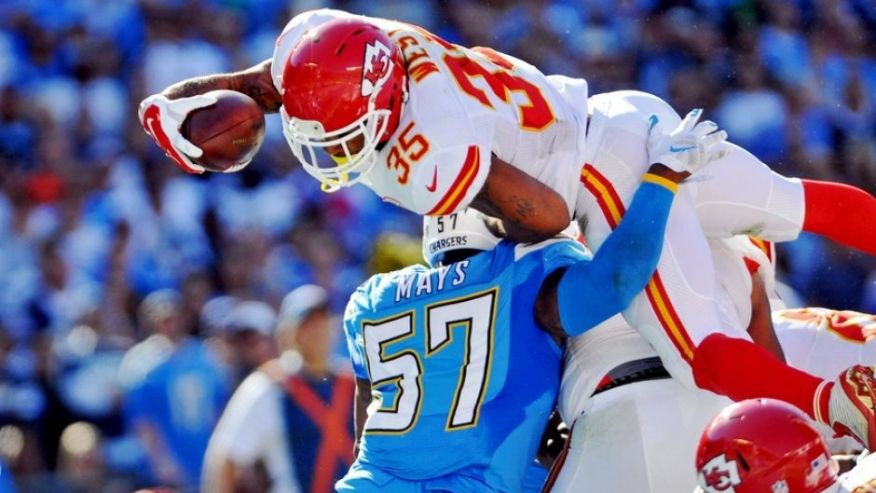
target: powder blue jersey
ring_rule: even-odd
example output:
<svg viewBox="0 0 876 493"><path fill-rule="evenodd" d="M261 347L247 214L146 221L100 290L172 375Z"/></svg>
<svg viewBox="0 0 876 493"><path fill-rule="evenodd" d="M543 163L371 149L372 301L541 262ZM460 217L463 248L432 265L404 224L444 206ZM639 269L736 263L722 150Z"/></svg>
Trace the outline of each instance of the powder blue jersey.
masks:
<svg viewBox="0 0 876 493"><path fill-rule="evenodd" d="M226 374L210 349L202 341L192 338L180 344L166 360L152 369L128 395L126 401L126 413L133 422L144 421L152 425L166 446L167 452L181 469L183 483L187 488L198 484L209 437L216 424L229 395L229 382Z"/></svg>
<svg viewBox="0 0 876 493"><path fill-rule="evenodd" d="M560 378L561 352L549 336L535 325L534 305L541 283L552 270L587 258L584 249L575 241L554 239L534 247L502 242L493 251L483 252L459 262L433 269L417 266L373 277L353 293L345 315L345 330L356 376L371 381L373 396L357 461L359 467L376 470L374 477L394 477L452 491L520 491L524 473L536 453L539 438L555 402Z"/></svg>

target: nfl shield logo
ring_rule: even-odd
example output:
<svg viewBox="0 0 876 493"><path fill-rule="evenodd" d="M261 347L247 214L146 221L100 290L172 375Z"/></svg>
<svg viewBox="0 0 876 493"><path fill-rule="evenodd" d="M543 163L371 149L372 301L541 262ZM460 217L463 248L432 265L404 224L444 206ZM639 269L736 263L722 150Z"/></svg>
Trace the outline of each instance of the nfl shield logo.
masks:
<svg viewBox="0 0 876 493"><path fill-rule="evenodd" d="M772 493L789 493L789 488L787 482L783 480L780 480L772 485Z"/></svg>

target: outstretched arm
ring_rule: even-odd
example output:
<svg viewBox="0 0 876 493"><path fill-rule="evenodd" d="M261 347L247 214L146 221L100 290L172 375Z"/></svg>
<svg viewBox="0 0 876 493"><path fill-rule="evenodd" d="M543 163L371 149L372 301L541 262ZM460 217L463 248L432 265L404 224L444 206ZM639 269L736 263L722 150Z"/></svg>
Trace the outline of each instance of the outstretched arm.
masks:
<svg viewBox="0 0 876 493"><path fill-rule="evenodd" d="M551 274L542 284L536 305L536 316L541 326L557 338L578 335L626 308L635 296L642 291L653 274L662 251L664 232L677 185L685 176L672 171L660 164L654 164L645 176L620 224L591 261L581 261Z"/></svg>
<svg viewBox="0 0 876 493"><path fill-rule="evenodd" d="M275 112L279 110L281 98L271 79L271 60L267 60L259 64L239 72L218 74L184 80L165 89L162 93L149 96L141 102L139 110L139 119L146 133L153 137L159 147L186 172L196 174L204 173L207 169L195 161L203 154L202 150L182 136L180 129L188 114L195 110L216 104L216 98L208 94L212 90L224 89L237 91L249 95L266 112Z"/></svg>

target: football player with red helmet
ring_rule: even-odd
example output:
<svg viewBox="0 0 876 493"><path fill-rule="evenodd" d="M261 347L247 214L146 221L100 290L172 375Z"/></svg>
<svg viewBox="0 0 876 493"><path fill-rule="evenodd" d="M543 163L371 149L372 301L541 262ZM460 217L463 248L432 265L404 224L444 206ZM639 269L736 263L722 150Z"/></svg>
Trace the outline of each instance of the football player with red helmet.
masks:
<svg viewBox="0 0 876 493"><path fill-rule="evenodd" d="M712 393L683 387L675 380L659 377L660 364L654 349L618 315L570 341L566 344L564 372L558 404L562 417L572 429L567 447L549 486L552 493L576 492L586 488L601 491L632 491L641 492L690 491L697 482L689 461L700 437L700 431L729 401ZM770 324L771 312L770 299L775 297L775 250L771 244L746 236L710 241L722 293L728 298L720 304L727 315L739 317L743 326L748 325L754 340L787 361L789 365L860 393L863 400L874 399L873 389L866 384L873 370L868 365L876 365L876 317L852 312L812 308L773 311L772 316L775 332ZM850 438L829 441L833 452L861 451ZM830 429L821 426L826 437L834 436ZM749 374L744 365L740 365L739 374Z"/></svg>
<svg viewBox="0 0 876 493"><path fill-rule="evenodd" d="M517 232L521 239L547 238L564 229L569 223L570 205L548 185L491 154L487 134L476 145L463 146L464 134L472 130L465 114L457 113L455 121L431 122L444 130L433 136L413 127L410 116L417 113L423 121L443 105L451 87L436 88L438 93L409 102L411 85L423 81L434 82L437 67L425 50L430 34L414 26L325 9L303 13L293 18L277 40L273 58L244 71L185 80L143 100L139 114L144 128L180 167L191 174L209 171L192 160L202 155L200 150L182 136L179 130L189 112L212 104L202 94L215 89L229 89L247 93L267 112L281 112L285 137L299 162L329 192L361 182L375 190L385 200L423 214L440 215L460 210L470 205L504 218L510 234ZM569 161L565 181L574 186L576 172ZM387 172L368 173L378 160ZM451 124L465 130L453 132Z"/></svg>
<svg viewBox="0 0 876 493"><path fill-rule="evenodd" d="M696 493L860 493L873 491L876 486L876 463L872 457L863 459L854 470L842 476L838 475L839 466L831 457L828 447L821 435L806 415L796 408L780 401L769 399L753 399L731 404L712 420L702 434L695 458L699 486Z"/></svg>
<svg viewBox="0 0 876 493"><path fill-rule="evenodd" d="M306 44L291 53L283 68L282 78L284 82L280 112L283 118L285 135L292 150L306 171L316 178L331 191L360 181L376 162L378 146L387 142L396 132L408 94L408 77L401 51L385 32L371 24L341 20L328 23L307 36L320 41ZM363 59L352 62L347 58L359 55L354 49L342 50L332 56L331 52L354 41L365 47ZM335 164L322 168L319 163L321 155L318 151L325 151ZM361 63L363 70L346 70L346 66ZM351 25L356 27L351 36Z"/></svg>
<svg viewBox="0 0 876 493"><path fill-rule="evenodd" d="M785 492L790 493L821 493L838 482L838 466L831 458L827 445L819 432L802 412L786 403L769 399L753 399L732 404L715 417L704 430L696 454L697 477L702 492L712 493L733 491L737 493Z"/></svg>
<svg viewBox="0 0 876 493"><path fill-rule="evenodd" d="M585 80L545 75L527 62L484 48L465 49L409 24L325 9L302 13L291 20L277 40L273 58L243 72L186 80L146 99L141 106L144 127L180 166L190 172L201 172L190 163L199 151L178 134L189 108L199 107L204 102L190 99L215 88L245 91L267 111L282 111L285 134L296 157L328 192L361 182L387 200L424 215L445 215L469 206L503 220L515 239L542 239L564 229L572 217L588 217L584 236L596 251L619 222L653 156L672 173L710 161L709 179L687 184L670 217L664 251L653 279L623 315L655 347L668 371L684 383L740 399L767 395L785 400L828 423L845 425L862 441L876 447L876 405L859 394L791 368L754 344L740 324L726 324L717 307L716 281L706 236L723 237L751 230L774 242L792 240L803 230L814 231L876 255L876 199L861 190L837 184L790 179L777 174L745 150L723 141L727 137L711 122L697 123L701 113L695 110L684 120L662 99L632 90L588 96ZM679 129L652 143L648 136L655 124ZM740 378L738 363L742 359L760 378Z"/></svg>

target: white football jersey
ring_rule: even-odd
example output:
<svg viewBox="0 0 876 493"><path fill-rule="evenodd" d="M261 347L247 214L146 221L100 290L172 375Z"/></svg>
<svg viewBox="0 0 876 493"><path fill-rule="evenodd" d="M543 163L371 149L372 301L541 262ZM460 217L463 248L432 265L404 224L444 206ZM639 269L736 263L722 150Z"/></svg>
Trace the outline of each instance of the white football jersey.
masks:
<svg viewBox="0 0 876 493"><path fill-rule="evenodd" d="M530 64L486 48L469 49L451 44L416 26L395 21L364 17L368 21L386 31L402 51L407 64L409 96L397 129L392 137L379 151L377 161L362 181L384 199L419 214L442 215L463 209L471 202L484 183L494 154L554 189L565 199L570 214L574 211L583 159L586 116L587 85L585 81L561 76L546 76ZM292 19L278 39L272 61L272 75L276 88L281 91L283 65L297 42L308 30L330 20L357 16L342 11L323 9L302 13Z"/></svg>
<svg viewBox="0 0 876 493"><path fill-rule="evenodd" d="M725 239L708 239L715 265L716 277L720 287L719 310L735 312L742 327L746 327L750 324L752 311L751 300L752 284L751 275L756 272L763 280L765 289L773 307L776 308L776 303L781 303L777 298L775 282L774 249L771 243L746 236L736 236Z"/></svg>
<svg viewBox="0 0 876 493"><path fill-rule="evenodd" d="M856 364L876 365L876 316L852 311L844 311L821 308L800 308L774 311L772 315L773 324L789 365L798 368L825 379L833 380L844 370Z"/></svg>

